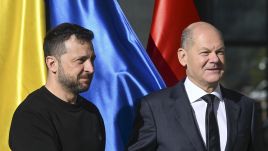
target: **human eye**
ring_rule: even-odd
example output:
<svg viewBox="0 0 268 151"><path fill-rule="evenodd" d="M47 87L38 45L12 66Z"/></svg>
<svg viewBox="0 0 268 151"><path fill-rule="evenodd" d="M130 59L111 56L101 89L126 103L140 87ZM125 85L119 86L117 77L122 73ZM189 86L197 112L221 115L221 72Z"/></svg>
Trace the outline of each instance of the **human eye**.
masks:
<svg viewBox="0 0 268 151"><path fill-rule="evenodd" d="M84 63L86 59L84 58L79 58L75 61L79 64L83 64Z"/></svg>
<svg viewBox="0 0 268 151"><path fill-rule="evenodd" d="M90 57L91 64L92 62L93 64L96 58L96 56L94 55Z"/></svg>
<svg viewBox="0 0 268 151"><path fill-rule="evenodd" d="M203 56L208 56L209 55L209 51L205 50L204 50L200 52L200 55Z"/></svg>
<svg viewBox="0 0 268 151"><path fill-rule="evenodd" d="M225 53L224 49L221 49L216 52L218 56L219 55L224 55Z"/></svg>
<svg viewBox="0 0 268 151"><path fill-rule="evenodd" d="M220 55L224 55L224 51L221 51L216 54Z"/></svg>

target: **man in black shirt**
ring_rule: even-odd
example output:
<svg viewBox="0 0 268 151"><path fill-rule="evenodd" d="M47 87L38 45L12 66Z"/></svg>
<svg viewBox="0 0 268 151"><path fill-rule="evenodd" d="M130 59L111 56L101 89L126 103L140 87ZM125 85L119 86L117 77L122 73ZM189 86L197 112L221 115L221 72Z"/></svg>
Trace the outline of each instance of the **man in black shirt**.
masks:
<svg viewBox="0 0 268 151"><path fill-rule="evenodd" d="M95 56L92 43L93 33L89 30L74 24L64 23L47 33L44 42L44 48L45 60L48 71L46 84L39 89L31 93L19 106L14 113L10 130L9 143L11 150L16 151L102 151L105 149L105 132L103 120L96 106L79 96L79 93L88 90L94 73L94 66L93 64Z"/></svg>

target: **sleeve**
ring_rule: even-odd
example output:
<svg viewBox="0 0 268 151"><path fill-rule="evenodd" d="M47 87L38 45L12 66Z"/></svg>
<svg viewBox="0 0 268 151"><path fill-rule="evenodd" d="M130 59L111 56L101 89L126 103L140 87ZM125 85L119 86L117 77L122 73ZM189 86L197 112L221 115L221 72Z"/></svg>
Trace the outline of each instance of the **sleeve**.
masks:
<svg viewBox="0 0 268 151"><path fill-rule="evenodd" d="M100 137L101 141L101 151L104 151L105 149L106 135L104 122L102 117L100 113L97 108L96 108L98 112L97 112L100 125L100 133L101 133L99 137Z"/></svg>
<svg viewBox="0 0 268 151"><path fill-rule="evenodd" d="M129 151L152 151L156 150L157 145L156 138L156 127L154 118L152 112L152 110L148 102L145 101L147 100L142 100L138 107L137 108L137 113L136 118L134 122L134 126L133 133L130 139L127 149Z"/></svg>
<svg viewBox="0 0 268 151"><path fill-rule="evenodd" d="M55 151L59 150L59 144L57 144L57 136L55 136L56 132L53 132L53 129L46 118L35 112L21 111L16 111L13 117L10 130L9 139L9 145L12 151Z"/></svg>
<svg viewBox="0 0 268 151"><path fill-rule="evenodd" d="M251 139L250 148L249 146L250 151L263 151L264 149L264 140L262 123L261 116L261 108L259 104L255 101L253 106L253 110L251 128Z"/></svg>

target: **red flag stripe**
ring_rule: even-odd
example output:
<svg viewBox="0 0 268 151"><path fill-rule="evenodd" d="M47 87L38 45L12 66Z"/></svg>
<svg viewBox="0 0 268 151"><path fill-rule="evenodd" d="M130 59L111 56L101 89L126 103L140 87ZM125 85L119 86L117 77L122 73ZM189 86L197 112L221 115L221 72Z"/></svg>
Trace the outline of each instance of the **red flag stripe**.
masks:
<svg viewBox="0 0 268 151"><path fill-rule="evenodd" d="M149 55L155 64L156 67L160 73L166 84L168 86L174 85L177 81L181 79L185 76L185 72L183 68L179 63L177 57L177 50L180 45L180 38L182 30L191 23L200 20L196 9L193 0L156 0L155 2L153 19L152 22L151 31L150 35L151 39L149 39L147 49Z"/></svg>
<svg viewBox="0 0 268 151"><path fill-rule="evenodd" d="M155 59L152 59L152 60L154 64L157 68L159 72L164 80L167 86L168 86L172 85L174 81L177 81L177 79L175 75L172 71L170 67L162 56L160 52L157 47L156 47L154 42L151 36L150 35L148 42L148 44L147 49L152 51L148 51L149 56ZM184 75L184 70L182 69L183 70L179 70L180 74L183 75ZM161 74L161 73L165 73L166 74Z"/></svg>

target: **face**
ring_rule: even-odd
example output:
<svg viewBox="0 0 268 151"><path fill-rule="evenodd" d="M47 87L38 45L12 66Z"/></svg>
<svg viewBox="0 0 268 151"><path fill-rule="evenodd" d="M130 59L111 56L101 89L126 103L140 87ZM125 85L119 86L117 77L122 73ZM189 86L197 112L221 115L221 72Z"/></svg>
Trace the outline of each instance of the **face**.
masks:
<svg viewBox="0 0 268 151"><path fill-rule="evenodd" d="M217 31L208 27L204 27L199 30L197 28L193 33L194 37L193 38L193 43L189 46L184 49L179 50L179 59L182 65L186 67L186 73L190 80L197 85L203 89L206 90L210 88L215 88L222 77L224 72L224 45L220 35Z"/></svg>
<svg viewBox="0 0 268 151"><path fill-rule="evenodd" d="M87 42L82 43L73 36L71 36L71 38L65 42L66 53L61 56L60 59L58 69L58 82L66 89L70 90L75 93L79 93L88 90L90 84L93 77L94 69L93 63L95 56L92 44L86 43Z"/></svg>

